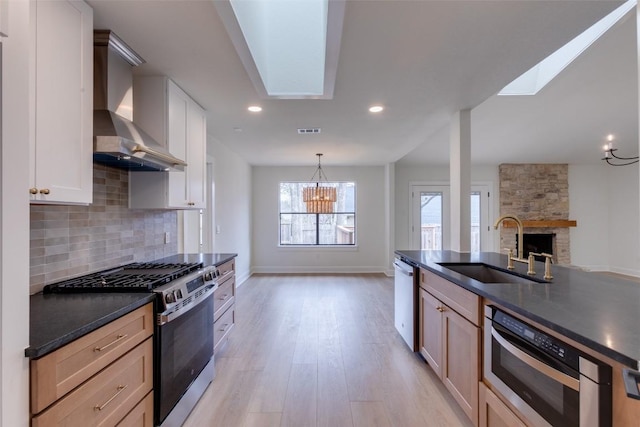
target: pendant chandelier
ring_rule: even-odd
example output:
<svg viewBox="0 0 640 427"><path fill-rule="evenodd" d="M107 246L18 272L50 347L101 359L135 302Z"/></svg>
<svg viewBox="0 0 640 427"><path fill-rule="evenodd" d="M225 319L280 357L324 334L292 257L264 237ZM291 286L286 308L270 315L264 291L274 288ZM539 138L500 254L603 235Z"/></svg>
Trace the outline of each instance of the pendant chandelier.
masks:
<svg viewBox="0 0 640 427"><path fill-rule="evenodd" d="M315 186L311 186L303 188L303 200L306 205L307 213L316 213L318 214L333 213L334 209L334 204L337 198L336 193L336 188L327 185L327 178L322 169L320 159L323 154L321 153L317 153L318 159L318 166L310 181L313 182L316 178Z"/></svg>

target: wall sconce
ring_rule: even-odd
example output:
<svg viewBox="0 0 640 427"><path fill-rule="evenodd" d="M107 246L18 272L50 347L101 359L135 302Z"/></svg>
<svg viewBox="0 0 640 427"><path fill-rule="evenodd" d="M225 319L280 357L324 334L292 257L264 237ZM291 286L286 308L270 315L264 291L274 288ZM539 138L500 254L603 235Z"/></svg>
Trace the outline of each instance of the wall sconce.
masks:
<svg viewBox="0 0 640 427"><path fill-rule="evenodd" d="M617 156L614 152L618 150L614 148L612 143L614 136L610 134L607 138L608 143L605 144L603 148L604 152L604 156L601 160L605 160L607 164L614 166L624 166L633 164L639 162L639 156L631 157L625 157Z"/></svg>

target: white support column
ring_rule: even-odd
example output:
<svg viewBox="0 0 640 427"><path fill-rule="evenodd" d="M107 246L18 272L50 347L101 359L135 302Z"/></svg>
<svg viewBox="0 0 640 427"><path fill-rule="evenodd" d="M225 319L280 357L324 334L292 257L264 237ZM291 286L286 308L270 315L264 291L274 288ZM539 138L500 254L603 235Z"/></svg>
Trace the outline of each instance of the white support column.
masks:
<svg viewBox="0 0 640 427"><path fill-rule="evenodd" d="M395 245L395 163L389 163L385 165L385 207L386 211L385 230L385 245L388 256L385 268L386 270L386 274L390 276L394 274L393 266Z"/></svg>
<svg viewBox="0 0 640 427"><path fill-rule="evenodd" d="M470 169L471 129L470 110L460 110L452 117L450 131L450 225L450 249L459 252L470 252L470 196L471 184Z"/></svg>

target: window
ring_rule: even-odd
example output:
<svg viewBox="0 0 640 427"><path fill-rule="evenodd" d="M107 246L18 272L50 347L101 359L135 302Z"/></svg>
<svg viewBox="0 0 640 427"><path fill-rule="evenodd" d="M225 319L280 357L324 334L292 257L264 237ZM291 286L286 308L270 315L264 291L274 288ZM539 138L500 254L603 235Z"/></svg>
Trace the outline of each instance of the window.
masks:
<svg viewBox="0 0 640 427"><path fill-rule="evenodd" d="M355 182L331 182L322 184L337 188L337 199L334 209L334 213L326 214L307 213L305 204L302 199L302 188L316 184L305 182L280 182L279 203L280 216L279 214L280 228L279 244L284 246L293 245L321 245L325 246L338 245L355 245L356 241L355 187Z"/></svg>

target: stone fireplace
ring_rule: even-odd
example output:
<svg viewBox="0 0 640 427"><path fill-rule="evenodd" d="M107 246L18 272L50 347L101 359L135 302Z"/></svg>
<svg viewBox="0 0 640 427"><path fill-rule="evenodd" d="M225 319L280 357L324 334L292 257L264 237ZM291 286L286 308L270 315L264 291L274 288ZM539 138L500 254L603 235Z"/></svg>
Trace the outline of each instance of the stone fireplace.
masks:
<svg viewBox="0 0 640 427"><path fill-rule="evenodd" d="M571 260L570 252L569 215L568 164L501 164L499 168L499 181L500 215L509 214L515 215L525 223L524 231L525 257L527 252L527 247L536 247L535 252L549 252L553 254L555 262L562 264L570 264ZM500 232L500 248L516 248L517 228L502 226Z"/></svg>

